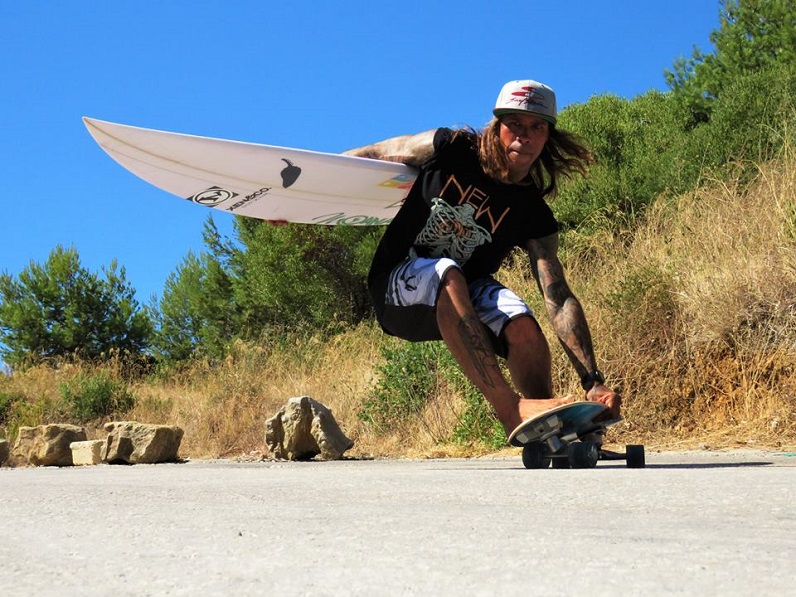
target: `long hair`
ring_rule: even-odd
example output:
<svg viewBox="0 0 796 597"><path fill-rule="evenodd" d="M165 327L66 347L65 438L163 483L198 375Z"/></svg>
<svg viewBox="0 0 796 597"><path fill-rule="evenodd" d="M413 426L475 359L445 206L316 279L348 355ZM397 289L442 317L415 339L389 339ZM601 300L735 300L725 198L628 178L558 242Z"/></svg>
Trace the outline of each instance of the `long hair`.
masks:
<svg viewBox="0 0 796 597"><path fill-rule="evenodd" d="M589 164L593 162L592 154L581 139L572 133L559 129L550 123L549 130L549 137L539 157L532 166L529 175L529 181L542 191L542 195L554 197L558 187L559 176L570 177L574 174L586 175ZM495 116L481 133L477 133L471 129L462 132L472 136L478 148L481 165L487 175L497 180L505 182L509 180L509 165L505 150L499 138L500 120Z"/></svg>

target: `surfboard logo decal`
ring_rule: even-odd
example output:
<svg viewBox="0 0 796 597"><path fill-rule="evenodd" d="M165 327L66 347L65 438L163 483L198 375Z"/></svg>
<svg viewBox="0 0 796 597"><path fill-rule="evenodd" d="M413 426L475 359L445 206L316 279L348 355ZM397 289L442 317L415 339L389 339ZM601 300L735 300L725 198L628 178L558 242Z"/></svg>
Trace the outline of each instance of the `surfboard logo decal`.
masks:
<svg viewBox="0 0 796 597"><path fill-rule="evenodd" d="M377 226L389 224L393 218L380 218L375 216L365 215L360 215L348 214L344 212L339 212L316 217L312 219L312 223L327 225L352 226Z"/></svg>
<svg viewBox="0 0 796 597"><path fill-rule="evenodd" d="M211 187L187 199L204 206L210 207L214 207L234 197L238 196L238 194L220 187Z"/></svg>
<svg viewBox="0 0 796 597"><path fill-rule="evenodd" d="M400 174L392 178L382 182L377 186L383 187L400 189L405 190L410 190L416 177L412 174Z"/></svg>
<svg viewBox="0 0 796 597"><path fill-rule="evenodd" d="M250 202L257 201L263 196L271 191L271 187L264 187L248 195L239 201L227 208L227 211L232 212L239 208L249 204Z"/></svg>
<svg viewBox="0 0 796 597"><path fill-rule="evenodd" d="M288 165L281 171L281 175L283 183L283 188L286 189L296 182L302 171L300 167L296 166L288 159L282 158L282 161Z"/></svg>

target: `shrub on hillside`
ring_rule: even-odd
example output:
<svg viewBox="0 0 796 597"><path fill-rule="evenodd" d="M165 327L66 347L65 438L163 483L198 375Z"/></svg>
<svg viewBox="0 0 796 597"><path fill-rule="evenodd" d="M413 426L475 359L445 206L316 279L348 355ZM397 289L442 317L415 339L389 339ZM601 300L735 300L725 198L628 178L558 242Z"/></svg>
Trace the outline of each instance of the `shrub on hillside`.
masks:
<svg viewBox="0 0 796 597"><path fill-rule="evenodd" d="M410 417L419 413L425 406L437 388L437 375L444 345L440 343L402 343L394 347L386 347L382 349L383 363L376 369L377 383L363 404L359 417L363 421L372 425L377 432L382 433L396 429Z"/></svg>
<svg viewBox="0 0 796 597"><path fill-rule="evenodd" d="M130 410L135 404L134 396L129 392L127 385L123 382L115 380L105 371L91 375L81 374L71 380L59 384L59 392L62 399L71 409L74 416L82 421L86 421Z"/></svg>
<svg viewBox="0 0 796 597"><path fill-rule="evenodd" d="M409 420L420 413L438 392L455 393L462 398L464 409L458 414L458 420L446 439L464 445L480 443L494 449L505 444L506 436L490 405L479 391L466 377L443 342L411 343L407 342L393 347L385 347L382 352L384 363L376 369L377 384L361 408L360 419L372 425L378 433L398 431Z"/></svg>
<svg viewBox="0 0 796 597"><path fill-rule="evenodd" d="M561 126L581 136L592 150L595 162L586 178L573 178L564 184L552 207L564 229L581 227L598 228L612 222L629 220L640 213L660 194L666 191L679 191L693 186L699 171L680 157L684 141L684 124L671 95L653 91L632 100L623 99L612 95L594 96L587 103L571 106L562 111Z"/></svg>

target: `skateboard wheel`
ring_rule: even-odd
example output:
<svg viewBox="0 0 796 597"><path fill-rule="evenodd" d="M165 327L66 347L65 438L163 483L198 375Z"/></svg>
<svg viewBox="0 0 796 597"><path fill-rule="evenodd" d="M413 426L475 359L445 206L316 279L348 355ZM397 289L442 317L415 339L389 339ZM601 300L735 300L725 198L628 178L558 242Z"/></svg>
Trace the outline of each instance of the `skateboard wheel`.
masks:
<svg viewBox="0 0 796 597"><path fill-rule="evenodd" d="M555 457L551 459L552 463L552 469L570 469L570 464L569 459L566 451L563 456Z"/></svg>
<svg viewBox="0 0 796 597"><path fill-rule="evenodd" d="M572 468L594 468L599 458L599 450L596 444L589 441L571 444L569 451L569 463Z"/></svg>
<svg viewBox="0 0 796 597"><path fill-rule="evenodd" d="M526 469L536 469L547 468L550 464L550 459L545 456L545 452L543 444L540 442L532 442L523 446L522 457L523 463Z"/></svg>
<svg viewBox="0 0 796 597"><path fill-rule="evenodd" d="M626 445L626 464L628 468L645 468L645 453L643 445Z"/></svg>

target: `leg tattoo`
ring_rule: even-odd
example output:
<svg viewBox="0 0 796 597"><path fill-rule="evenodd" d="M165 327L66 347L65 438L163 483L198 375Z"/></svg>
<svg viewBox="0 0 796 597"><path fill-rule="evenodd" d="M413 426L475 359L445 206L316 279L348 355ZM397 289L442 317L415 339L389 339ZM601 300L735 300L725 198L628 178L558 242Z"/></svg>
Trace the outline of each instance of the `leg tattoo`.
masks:
<svg viewBox="0 0 796 597"><path fill-rule="evenodd" d="M459 324L459 332L464 346L468 352L475 368L480 378L485 385L490 388L494 388L495 384L489 374L489 369L498 369L498 364L493 351L484 332L481 322L477 318L471 317L464 317Z"/></svg>

